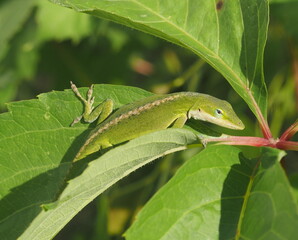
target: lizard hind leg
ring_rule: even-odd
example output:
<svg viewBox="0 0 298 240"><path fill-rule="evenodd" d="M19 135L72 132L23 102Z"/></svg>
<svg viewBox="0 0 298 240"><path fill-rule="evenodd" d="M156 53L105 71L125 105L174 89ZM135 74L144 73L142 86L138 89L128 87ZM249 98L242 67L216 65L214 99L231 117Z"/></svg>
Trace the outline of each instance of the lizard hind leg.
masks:
<svg viewBox="0 0 298 240"><path fill-rule="evenodd" d="M100 142L88 142L88 139L87 142L81 147L79 151L75 157L74 162L78 161L92 154L95 154L96 152L100 152L105 149L113 146L109 141L105 140L104 140Z"/></svg>
<svg viewBox="0 0 298 240"><path fill-rule="evenodd" d="M84 113L73 121L71 125L72 126L83 118L85 122L91 123L95 121L98 118L97 123L99 123L105 120L111 113L113 109L113 101L109 99L107 99L100 104L96 107L94 109L93 105L94 101L94 96L92 96L93 92L93 85L91 85L87 93L87 99L83 98L76 86L76 85L71 82L71 87L76 96L83 102L84 106Z"/></svg>

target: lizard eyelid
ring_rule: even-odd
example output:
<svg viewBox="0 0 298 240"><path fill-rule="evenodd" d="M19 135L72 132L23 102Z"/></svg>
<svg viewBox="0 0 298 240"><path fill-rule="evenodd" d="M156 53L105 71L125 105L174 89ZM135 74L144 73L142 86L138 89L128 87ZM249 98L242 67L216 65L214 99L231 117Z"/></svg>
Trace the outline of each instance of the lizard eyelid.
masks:
<svg viewBox="0 0 298 240"><path fill-rule="evenodd" d="M216 114L221 115L223 114L223 111L221 109L217 109L215 110Z"/></svg>

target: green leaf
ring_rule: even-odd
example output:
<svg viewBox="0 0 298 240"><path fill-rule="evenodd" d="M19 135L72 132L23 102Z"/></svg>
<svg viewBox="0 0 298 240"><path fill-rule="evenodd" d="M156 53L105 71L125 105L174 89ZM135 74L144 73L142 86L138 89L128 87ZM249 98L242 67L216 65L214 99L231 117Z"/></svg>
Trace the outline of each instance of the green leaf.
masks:
<svg viewBox="0 0 298 240"><path fill-rule="evenodd" d="M22 28L23 24L27 19L33 8L37 0L25 0L27 1L19 0L8 0L0 2L0 22L3 24L0 24L0 60L2 59L9 47L9 42L14 35Z"/></svg>
<svg viewBox="0 0 298 240"><path fill-rule="evenodd" d="M298 173L294 173L296 174L292 174L289 176L289 180L291 184L294 196L296 200L296 201L298 205Z"/></svg>
<svg viewBox="0 0 298 240"><path fill-rule="evenodd" d="M52 40L54 39L62 41L62 40L69 39L73 40L74 42L78 42L84 37L88 36L91 32L91 17L87 15L77 14L69 9L64 9L47 1L39 1L38 4L39 8L38 9L36 18L38 25L38 37L40 41Z"/></svg>
<svg viewBox="0 0 298 240"><path fill-rule="evenodd" d="M198 0L173 0L169 1L147 0L128 0L124 1L92 0L87 1L83 0L50 0L53 2L76 10L76 11L88 13L93 15L129 26L159 37L177 44L190 50L204 59L224 76L243 99L244 99L261 122L262 116L266 117L267 94L263 74L263 54L267 34L268 18L268 2L265 0L212 1Z"/></svg>
<svg viewBox="0 0 298 240"><path fill-rule="evenodd" d="M137 168L167 153L184 149L185 145L197 140L196 135L189 131L181 129L172 129L162 132L157 132L132 141L127 144L111 150L88 166L82 166L80 162L72 167L72 180L66 181L73 158L86 136L87 124L78 123L75 127L68 127L73 119L82 113L82 104L69 89L64 92L53 92L40 95L37 100L22 101L8 104L9 112L0 115L0 207L0 239L50 239L82 208L108 187ZM94 91L96 104L107 98L112 99L115 103L115 108L152 94L143 90L131 87L104 85L96 85ZM87 87L79 90L86 93ZM55 202L59 196L59 200Z"/></svg>
<svg viewBox="0 0 298 240"><path fill-rule="evenodd" d="M16 95L17 89L17 82L15 76L15 75L13 72L6 69L5 73L0 70L0 109L1 110L5 109L5 103L9 101Z"/></svg>
<svg viewBox="0 0 298 240"><path fill-rule="evenodd" d="M48 211L42 211L33 222L23 235L21 239L49 239L45 236L53 236L84 207L96 197L113 184L137 169L154 160L170 153L186 149L186 145L197 141L196 135L189 131L182 129L169 129L153 133L133 140L126 144L117 148L111 150L96 160L90 163L81 175L69 181L67 186L63 191L57 202L42 206Z"/></svg>
<svg viewBox="0 0 298 240"><path fill-rule="evenodd" d="M69 167L69 163L72 159L70 153L76 151L76 145L72 146L73 140L82 141L85 136L79 136L88 126L88 124L79 124L75 127L70 128L69 126L73 119L82 113L83 107L81 103L75 96L72 91L68 90L65 92L53 92L40 95L38 100L21 101L8 104L9 113L0 114L0 183L0 194L1 198L0 207L0 238L5 239L9 236L13 239L24 231L40 210L40 205L45 202L53 202L64 183L64 179ZM95 87L94 93L96 97L96 102L99 103L108 96L114 100L117 107L148 95L149 93L140 89L125 87L105 85ZM86 92L86 88L81 90Z"/></svg>
<svg viewBox="0 0 298 240"><path fill-rule="evenodd" d="M278 160L283 156L283 152L273 149L264 149L259 159L246 159L238 148L227 146L210 146L183 165L176 174L148 203L141 211L133 225L126 233L126 239L150 240L169 239L245 239L294 239L297 235L298 211L291 192L291 188Z"/></svg>

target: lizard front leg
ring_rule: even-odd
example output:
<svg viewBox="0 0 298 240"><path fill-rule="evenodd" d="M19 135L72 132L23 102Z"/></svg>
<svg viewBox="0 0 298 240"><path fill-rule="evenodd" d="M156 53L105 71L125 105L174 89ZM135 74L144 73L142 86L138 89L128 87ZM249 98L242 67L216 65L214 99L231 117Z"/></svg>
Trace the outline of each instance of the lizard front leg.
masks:
<svg viewBox="0 0 298 240"><path fill-rule="evenodd" d="M187 116L185 115L178 117L174 122L172 126L174 128L182 128L187 120Z"/></svg>
<svg viewBox="0 0 298 240"><path fill-rule="evenodd" d="M76 85L71 82L71 87L76 96L83 102L84 106L84 110L83 114L75 119L74 120L71 124L71 126L72 126L78 122L83 118L85 122L91 123L98 119L96 123L100 123L104 121L111 113L113 109L113 101L109 99L107 99L100 104L96 107L94 109L93 105L94 101L94 96L92 96L93 90L94 85L91 85L87 93L87 99L83 98L77 88Z"/></svg>

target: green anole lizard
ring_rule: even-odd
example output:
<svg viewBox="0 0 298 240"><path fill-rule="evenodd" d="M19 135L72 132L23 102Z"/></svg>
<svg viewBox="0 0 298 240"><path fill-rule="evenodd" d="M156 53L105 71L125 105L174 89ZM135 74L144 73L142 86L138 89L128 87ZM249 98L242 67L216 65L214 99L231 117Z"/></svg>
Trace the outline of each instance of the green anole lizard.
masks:
<svg viewBox="0 0 298 240"><path fill-rule="evenodd" d="M85 122L92 122L98 119L98 124L95 129L91 132L89 136L77 154L74 161L77 161L95 152L138 137L145 134L156 131L165 129L171 127L182 128L188 118L192 118L210 122L228 128L242 130L245 126L237 116L229 103L206 94L190 92L184 92L162 95L156 95L150 96L133 103L123 106L112 114L113 106L112 100L107 99L95 108L92 106L94 102L94 97L92 97L93 89L93 84L89 89L87 95L87 99L83 98L75 85L71 81L71 87L73 91L77 96L85 105L84 113L73 121L72 125L78 122L83 118Z"/></svg>

